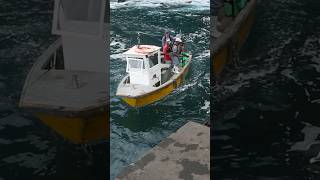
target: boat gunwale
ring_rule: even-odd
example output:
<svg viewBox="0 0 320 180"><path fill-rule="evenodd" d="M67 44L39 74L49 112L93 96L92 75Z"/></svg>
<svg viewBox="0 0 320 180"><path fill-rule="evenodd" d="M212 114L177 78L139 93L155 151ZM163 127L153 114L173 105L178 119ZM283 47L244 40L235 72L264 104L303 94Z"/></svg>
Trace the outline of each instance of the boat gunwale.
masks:
<svg viewBox="0 0 320 180"><path fill-rule="evenodd" d="M182 69L176 77L172 79L171 78L166 82L158 87L155 88L151 91L141 95L131 96L133 95L118 95L120 94L116 93L117 96L125 98L129 98L134 99L144 97L149 95L157 91L169 86L170 85L176 80L182 76L190 65L192 60L192 54L193 53L189 52L189 61ZM124 82L127 78L129 75L128 73L121 81L118 87L124 84Z"/></svg>
<svg viewBox="0 0 320 180"><path fill-rule="evenodd" d="M36 60L29 71L28 71L26 79L25 79L21 94L20 95L19 104L17 105L21 108L25 108L24 105L25 107L24 97L25 99L27 89L28 89L33 82L34 82L36 74L42 74L46 72L45 70L41 71L41 66L44 65L49 58L55 51L57 49L62 45L62 40L63 39L59 38L56 40L51 44L49 46Z"/></svg>
<svg viewBox="0 0 320 180"><path fill-rule="evenodd" d="M246 21L251 13L252 13L256 6L256 0L249 0L245 8L240 11L238 15L234 18L233 22L227 27L227 31L224 33L222 33L222 35L213 41L212 49L213 55L213 56L226 46L226 45L234 36L239 30L244 21Z"/></svg>

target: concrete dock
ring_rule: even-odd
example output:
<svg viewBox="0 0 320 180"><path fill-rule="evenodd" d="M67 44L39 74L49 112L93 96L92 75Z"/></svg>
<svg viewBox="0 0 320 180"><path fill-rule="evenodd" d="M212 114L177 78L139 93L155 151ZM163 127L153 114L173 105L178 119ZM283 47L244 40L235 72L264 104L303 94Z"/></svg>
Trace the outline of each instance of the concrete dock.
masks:
<svg viewBox="0 0 320 180"><path fill-rule="evenodd" d="M206 126L193 122L188 122L188 123L162 141L156 146L148 152L139 160L123 170L116 178L116 180L210 180L210 128Z"/></svg>

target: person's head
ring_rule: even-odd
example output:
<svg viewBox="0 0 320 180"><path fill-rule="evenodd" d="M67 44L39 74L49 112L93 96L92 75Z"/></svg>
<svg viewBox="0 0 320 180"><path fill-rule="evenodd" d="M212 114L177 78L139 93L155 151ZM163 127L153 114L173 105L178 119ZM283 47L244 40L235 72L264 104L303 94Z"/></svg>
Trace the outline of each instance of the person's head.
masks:
<svg viewBox="0 0 320 180"><path fill-rule="evenodd" d="M183 41L179 38L181 37L176 37L175 40L176 43L178 44L182 42Z"/></svg>

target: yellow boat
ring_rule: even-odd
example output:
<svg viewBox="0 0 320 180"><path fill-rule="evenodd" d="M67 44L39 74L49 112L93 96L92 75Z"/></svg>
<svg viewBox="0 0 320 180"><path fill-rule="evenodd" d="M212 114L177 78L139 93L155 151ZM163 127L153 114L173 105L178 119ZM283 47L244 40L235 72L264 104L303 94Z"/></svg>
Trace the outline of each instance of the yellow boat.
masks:
<svg viewBox="0 0 320 180"><path fill-rule="evenodd" d="M171 65L162 63L162 58L160 51L160 47L149 45L142 45L138 46L135 46L130 49L124 53L127 62L127 66L126 70L128 73L122 80L119 84L116 95L120 97L129 105L133 107L141 107L153 103L162 99L171 93L175 89L181 85L185 78L189 70L192 59L192 55L190 52L188 55L188 59L184 66L180 69L179 73L175 73L171 71Z"/></svg>
<svg viewBox="0 0 320 180"><path fill-rule="evenodd" d="M222 34L217 38L212 37L212 54L213 74L215 78L219 78L224 69L227 64L232 62L233 58L237 58L238 53L245 42L249 33L251 28L254 21L256 5L256 0L251 0L247 2L247 3L244 9L239 12L236 17L232 18L226 17L222 21L221 23L223 27L222 30Z"/></svg>
<svg viewBox="0 0 320 180"><path fill-rule="evenodd" d="M94 143L98 141L108 140L109 136L109 92L107 88L108 81L107 74L108 67L106 62L108 57L106 53L108 39L107 30L108 26L105 22L105 13L99 12L105 12L106 4L105 0L100 1L92 0L86 1L76 5L73 5L71 0L55 0L55 5L52 32L60 36L56 41L49 46L35 62L27 76L21 95L19 103L19 107L31 112L46 125L66 139L74 143ZM82 3L89 3L93 6L83 5ZM84 11L83 7L88 7L88 10Z"/></svg>
<svg viewBox="0 0 320 180"><path fill-rule="evenodd" d="M45 51L35 63L28 74L20 99L19 106L24 109L29 110L45 124L67 139L75 143L84 143L108 138L109 131L108 124L108 101L107 80L106 73L75 70L64 70L62 42L60 37Z"/></svg>

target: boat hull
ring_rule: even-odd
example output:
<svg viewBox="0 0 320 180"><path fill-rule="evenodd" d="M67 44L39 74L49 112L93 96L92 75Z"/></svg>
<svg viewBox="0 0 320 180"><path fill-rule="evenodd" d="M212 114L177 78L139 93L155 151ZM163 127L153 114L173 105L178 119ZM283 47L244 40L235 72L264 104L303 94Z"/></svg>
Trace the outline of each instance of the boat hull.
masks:
<svg viewBox="0 0 320 180"><path fill-rule="evenodd" d="M253 24L255 16L255 12L256 0L252 1L253 5L251 6L253 6L248 15L240 26L232 36L233 37L226 39L228 40L221 48L217 49L212 58L213 66L213 73L216 77L220 76L223 71L225 67L232 59L235 55L234 52L239 52L242 47L246 41L247 38L249 34Z"/></svg>
<svg viewBox="0 0 320 180"><path fill-rule="evenodd" d="M122 96L123 101L124 101L129 105L133 107L140 107L151 104L162 99L172 93L174 89L175 89L181 85L185 78L188 73L190 67L190 63L189 63L186 68L176 80L169 84L157 90L142 96L136 97L132 97Z"/></svg>
<svg viewBox="0 0 320 180"><path fill-rule="evenodd" d="M108 140L109 136L109 114L107 102L108 102L108 91L103 82L107 82L105 74L100 72L76 71L65 70L62 47L62 39L58 38L55 42L50 45L37 60L33 65L28 74L20 98L19 107L31 113L45 125L54 131L59 135L70 142L78 144L85 143L94 143L101 140ZM78 78L87 79L85 85L78 88L71 88L69 79L75 74ZM89 91L92 95L86 98Z"/></svg>
<svg viewBox="0 0 320 180"><path fill-rule="evenodd" d="M72 142L77 144L90 143L97 142L101 140L108 140L109 136L108 112L105 112L88 116L82 116L70 117L40 112L34 115L44 124L55 131L58 134L64 138Z"/></svg>

